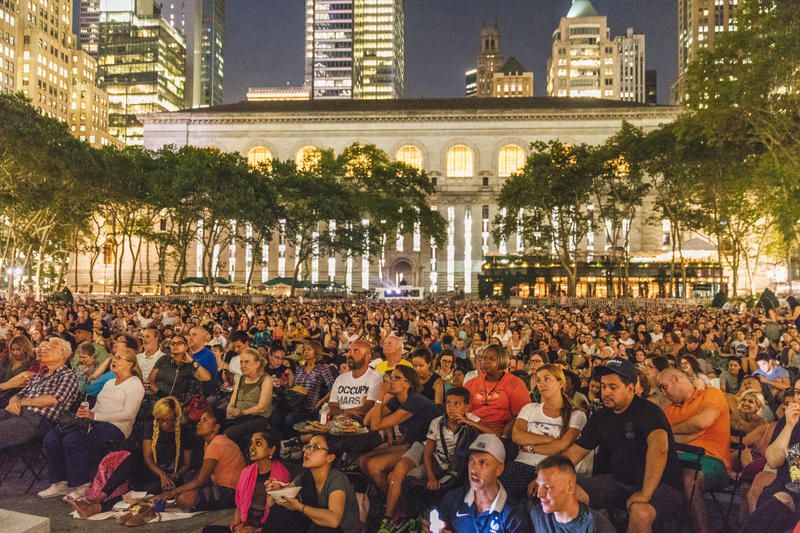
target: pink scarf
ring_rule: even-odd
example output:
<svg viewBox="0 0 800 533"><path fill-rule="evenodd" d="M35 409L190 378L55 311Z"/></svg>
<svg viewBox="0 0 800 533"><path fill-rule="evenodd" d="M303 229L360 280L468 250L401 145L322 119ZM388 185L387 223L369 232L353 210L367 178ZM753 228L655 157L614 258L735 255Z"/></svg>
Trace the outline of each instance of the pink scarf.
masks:
<svg viewBox="0 0 800 533"><path fill-rule="evenodd" d="M239 511L240 520L243 522L247 521L249 510L255 489L255 485L258 474L258 465L254 463L250 465L242 470L236 487L235 500L236 506ZM270 480L279 481L285 483L290 482L290 474L280 461L274 460L271 465ZM270 508L266 507L261 521L262 525L268 517Z"/></svg>

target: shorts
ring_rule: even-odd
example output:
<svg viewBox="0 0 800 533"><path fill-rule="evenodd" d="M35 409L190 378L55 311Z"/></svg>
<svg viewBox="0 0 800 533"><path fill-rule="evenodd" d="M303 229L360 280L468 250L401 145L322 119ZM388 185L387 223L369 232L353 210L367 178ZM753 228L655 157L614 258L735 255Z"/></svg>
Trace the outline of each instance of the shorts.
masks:
<svg viewBox="0 0 800 533"><path fill-rule="evenodd" d="M195 511L209 511L235 508L235 489L218 486L212 483L199 488L196 502L192 510Z"/></svg>
<svg viewBox="0 0 800 533"><path fill-rule="evenodd" d="M418 442L414 442L411 446L403 455L402 458L408 459L412 462L415 467L420 467L423 463L423 455L425 447L424 443Z"/></svg>
<svg viewBox="0 0 800 533"><path fill-rule="evenodd" d="M602 474L578 480L578 485L585 490L589 497L590 507L604 509L617 509L626 510L628 497L641 489L637 487L620 483L610 474ZM656 512L657 522L668 516L674 516L679 513L684 506L683 494L676 488L662 482L657 487L649 503L653 506Z"/></svg>
<svg viewBox="0 0 800 533"><path fill-rule="evenodd" d="M722 489L726 486L728 478L728 474L723 462L716 458L704 455L700 461L703 477L703 487L704 491L717 491ZM683 453L679 452L678 455L681 460L690 461L696 461L697 455L690 453Z"/></svg>

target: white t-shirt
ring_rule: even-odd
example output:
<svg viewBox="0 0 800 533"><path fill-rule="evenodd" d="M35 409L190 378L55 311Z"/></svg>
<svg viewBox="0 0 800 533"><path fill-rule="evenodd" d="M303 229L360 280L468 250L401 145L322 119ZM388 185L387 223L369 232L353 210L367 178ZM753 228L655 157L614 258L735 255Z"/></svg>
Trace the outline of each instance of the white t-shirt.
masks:
<svg viewBox="0 0 800 533"><path fill-rule="evenodd" d="M109 422L116 426L124 435L126 439L130 436L136 416L144 396L144 387L138 377L132 376L118 385L115 379L111 379L106 382L98 395L96 404L92 410L95 416L94 420L100 422Z"/></svg>
<svg viewBox="0 0 800 533"><path fill-rule="evenodd" d="M237 355L232 357L228 364L229 371L233 373L238 379L242 374L240 363L240 357L241 356Z"/></svg>
<svg viewBox="0 0 800 533"><path fill-rule="evenodd" d="M368 369L360 378L353 378L352 371L341 374L337 377L332 386L329 401L332 403L337 403L341 409L345 410L360 407L367 400L375 401L383 381L383 377L373 369Z"/></svg>
<svg viewBox="0 0 800 533"><path fill-rule="evenodd" d="M543 413L543 403L530 403L523 407L517 416L517 419L524 419L527 423L527 431L533 433L558 438L561 432L562 422L561 416L554 418L548 417ZM542 454L526 452L521 449L516 459L516 461L536 467L547 456ZM580 410L573 410L570 419L569 427L577 429L580 432L586 424L587 420L586 414Z"/></svg>
<svg viewBox="0 0 800 533"><path fill-rule="evenodd" d="M426 439L435 442L434 457L441 468L446 471L449 467L449 458L454 456L460 430L465 426L461 426L455 433L445 425L441 434L439 428L444 416L440 416L433 419L430 423ZM465 417L474 422L480 422L480 417L468 412ZM441 438L442 434L444 437L444 443Z"/></svg>
<svg viewBox="0 0 800 533"><path fill-rule="evenodd" d="M159 349L152 355L154 356L148 357L144 352L137 354L137 361L142 372L143 379L147 381L151 372L153 369L157 361L166 354Z"/></svg>

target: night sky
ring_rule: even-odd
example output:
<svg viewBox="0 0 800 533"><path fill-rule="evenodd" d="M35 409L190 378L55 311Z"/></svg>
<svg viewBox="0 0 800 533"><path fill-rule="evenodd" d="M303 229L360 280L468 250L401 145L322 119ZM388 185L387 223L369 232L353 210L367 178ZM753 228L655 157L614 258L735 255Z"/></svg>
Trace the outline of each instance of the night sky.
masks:
<svg viewBox="0 0 800 533"><path fill-rule="evenodd" d="M498 20L504 57L516 56L525 68L534 72L535 95L544 95L546 87L546 62L550 55L552 32L569 9L572 0L405 0L406 97L461 97L464 92L464 71L474 67L479 47L480 28L484 20ZM236 102L244 99L247 88L252 86L301 85L304 77L304 0L227 0L225 48L225 102ZM669 88L677 76L677 3L673 0L592 0L600 14L608 17L613 36L623 34L628 26L646 35L647 68L658 70L658 103L668 103Z"/></svg>

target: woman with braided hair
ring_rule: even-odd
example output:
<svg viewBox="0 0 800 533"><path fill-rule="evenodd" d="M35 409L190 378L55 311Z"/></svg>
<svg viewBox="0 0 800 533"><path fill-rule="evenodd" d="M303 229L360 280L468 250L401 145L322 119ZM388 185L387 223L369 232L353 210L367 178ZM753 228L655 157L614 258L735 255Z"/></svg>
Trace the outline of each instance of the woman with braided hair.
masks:
<svg viewBox="0 0 800 533"><path fill-rule="evenodd" d="M129 483L133 489L155 494L174 489L180 483L190 468L194 438L190 427L182 425L183 414L180 402L173 395L157 400L153 408L153 423L145 429L142 456L125 452L113 452L104 458L103 463L114 462L118 463L111 474L99 480L105 470L102 463L92 487L83 498L69 501L83 518L111 509L128 487L120 488Z"/></svg>

